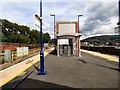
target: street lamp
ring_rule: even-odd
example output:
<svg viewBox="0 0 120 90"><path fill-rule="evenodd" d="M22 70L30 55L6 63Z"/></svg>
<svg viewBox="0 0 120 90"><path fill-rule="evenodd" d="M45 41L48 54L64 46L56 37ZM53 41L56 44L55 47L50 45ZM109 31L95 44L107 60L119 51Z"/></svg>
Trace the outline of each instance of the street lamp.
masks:
<svg viewBox="0 0 120 90"><path fill-rule="evenodd" d="M118 4L119 16L119 22L116 24L118 24L119 32L120 30L120 0L119 0ZM119 72L120 70L120 51L119 53Z"/></svg>
<svg viewBox="0 0 120 90"><path fill-rule="evenodd" d="M120 0L119 0L118 5L119 9L118 7L119 13L119 21L118 25L120 26Z"/></svg>
<svg viewBox="0 0 120 90"><path fill-rule="evenodd" d="M79 30L79 17L84 15L78 15L78 32Z"/></svg>
<svg viewBox="0 0 120 90"><path fill-rule="evenodd" d="M84 15L78 15L78 31L80 34L79 25L79 17ZM81 52L80 49L82 48L79 48L79 57L81 56ZM79 39L79 47L81 47L80 38Z"/></svg>
<svg viewBox="0 0 120 90"><path fill-rule="evenodd" d="M40 18L36 13L35 17L40 23L40 48L41 46L40 55L40 72L39 70L38 75L45 75L46 73L46 71L44 69L44 57L43 44L43 39L42 35L43 37L42 32L42 0L40 0Z"/></svg>
<svg viewBox="0 0 120 90"><path fill-rule="evenodd" d="M55 15L53 14L51 14L49 15L54 17L54 40L55 38Z"/></svg>

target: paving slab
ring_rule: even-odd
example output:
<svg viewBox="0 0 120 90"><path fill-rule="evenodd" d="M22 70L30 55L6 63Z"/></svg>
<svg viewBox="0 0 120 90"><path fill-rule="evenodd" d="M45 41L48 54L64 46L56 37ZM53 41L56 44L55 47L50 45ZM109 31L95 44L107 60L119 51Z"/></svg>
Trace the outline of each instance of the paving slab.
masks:
<svg viewBox="0 0 120 90"><path fill-rule="evenodd" d="M107 61L106 60L106 59L91 55L86 53L82 53L82 57L69 56L71 57L63 56L57 57L54 53L54 52L51 53L45 57L45 69L47 72L47 74L45 75L37 75L38 70L34 69L33 73L32 73L17 87L20 88L118 88L118 72L119 74L118 67L118 63L111 63ZM39 63L35 64L36 65L34 66L39 68ZM32 70L35 67L31 67Z"/></svg>
<svg viewBox="0 0 120 90"><path fill-rule="evenodd" d="M36 63L40 61L40 54L36 55L21 62L10 67L0 71L0 87L4 85L13 79L21 74L26 70L32 66ZM44 56L45 56L55 48L51 48L51 49L45 51Z"/></svg>

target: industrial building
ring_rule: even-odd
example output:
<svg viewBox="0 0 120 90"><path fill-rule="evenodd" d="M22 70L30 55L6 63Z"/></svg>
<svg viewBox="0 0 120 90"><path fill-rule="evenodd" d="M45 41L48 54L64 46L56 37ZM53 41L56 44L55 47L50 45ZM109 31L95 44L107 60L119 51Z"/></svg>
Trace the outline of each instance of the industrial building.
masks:
<svg viewBox="0 0 120 90"><path fill-rule="evenodd" d="M79 34L78 25L78 21L57 21L56 24L56 30L57 44L57 56L81 56L80 47L80 39L81 35Z"/></svg>

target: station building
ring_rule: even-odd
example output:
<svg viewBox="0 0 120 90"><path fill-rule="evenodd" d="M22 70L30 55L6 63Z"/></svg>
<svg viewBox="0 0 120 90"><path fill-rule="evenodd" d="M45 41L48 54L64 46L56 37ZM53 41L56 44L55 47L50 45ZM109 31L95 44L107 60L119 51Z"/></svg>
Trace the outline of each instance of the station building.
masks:
<svg viewBox="0 0 120 90"><path fill-rule="evenodd" d="M56 30L57 44L57 56L81 56L80 47L80 39L81 35L79 34L78 25L78 21L57 21L56 24Z"/></svg>

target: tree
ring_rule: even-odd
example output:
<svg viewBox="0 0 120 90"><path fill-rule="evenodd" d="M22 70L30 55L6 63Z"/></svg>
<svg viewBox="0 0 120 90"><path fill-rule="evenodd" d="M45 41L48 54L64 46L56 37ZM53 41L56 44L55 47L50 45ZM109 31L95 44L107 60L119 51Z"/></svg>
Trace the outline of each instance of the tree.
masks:
<svg viewBox="0 0 120 90"><path fill-rule="evenodd" d="M44 33L43 36L43 43L48 43L48 42L50 39L50 35L48 33Z"/></svg>
<svg viewBox="0 0 120 90"><path fill-rule="evenodd" d="M33 30L35 29L31 30L30 29L30 28L26 26L22 25L19 25L16 23L9 22L8 20L4 19L0 19L0 23L1 22L3 23L1 24L0 25L2 28L2 33L0 33L2 36L4 42L20 43L27 43L28 44L29 43L34 44L38 44L40 41L40 34L38 30ZM47 43L50 39L50 35L48 33L44 33L46 34L43 34L43 42Z"/></svg>
<svg viewBox="0 0 120 90"><path fill-rule="evenodd" d="M23 43L28 44L30 43L30 41L29 37L28 37L24 35L21 35L17 38L19 38L19 43Z"/></svg>
<svg viewBox="0 0 120 90"><path fill-rule="evenodd" d="M0 30L0 39L1 37L0 41L5 41L5 36Z"/></svg>
<svg viewBox="0 0 120 90"><path fill-rule="evenodd" d="M39 31L33 29L30 33L29 36L29 37L31 41L31 43L32 43L36 44L40 42L40 35Z"/></svg>

